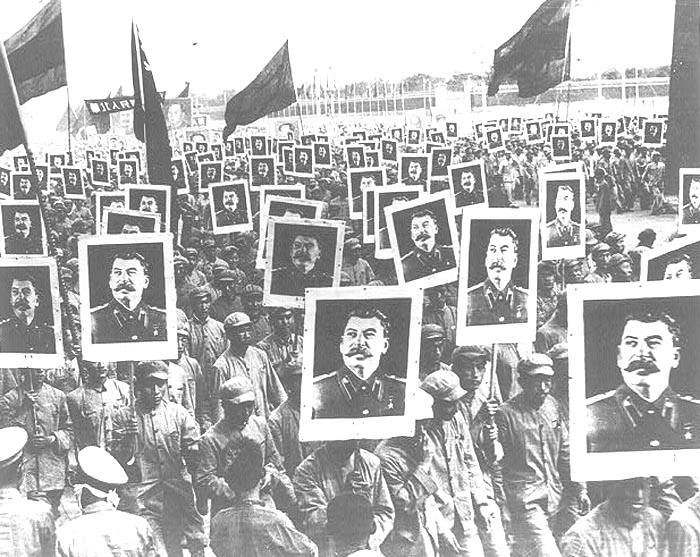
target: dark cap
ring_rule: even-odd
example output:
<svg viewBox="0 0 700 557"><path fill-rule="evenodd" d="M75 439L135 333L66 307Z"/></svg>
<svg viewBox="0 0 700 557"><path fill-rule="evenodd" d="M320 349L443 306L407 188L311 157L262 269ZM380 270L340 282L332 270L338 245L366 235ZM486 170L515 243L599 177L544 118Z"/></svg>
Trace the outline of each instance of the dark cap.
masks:
<svg viewBox="0 0 700 557"><path fill-rule="evenodd" d="M151 361L140 361L135 366L134 374L137 381L143 381L149 378L155 378L164 381L168 379L168 367L163 361L157 360Z"/></svg>
<svg viewBox="0 0 700 557"><path fill-rule="evenodd" d="M551 376L554 374L553 369L553 363L551 358L545 354L535 353L530 353L518 363L517 367L518 375L523 376L546 375Z"/></svg>
<svg viewBox="0 0 700 557"><path fill-rule="evenodd" d="M258 296L263 297L263 289L258 286L253 284L249 284L245 286L242 292L242 296Z"/></svg>
<svg viewBox="0 0 700 557"><path fill-rule="evenodd" d="M643 230L638 234L638 238L639 240L648 239L655 239L657 236L656 232L652 229L648 228Z"/></svg>
<svg viewBox="0 0 700 557"><path fill-rule="evenodd" d="M240 404L246 402L255 402L255 394L252 382L247 378L243 376L237 376L228 380L221 386L219 394L220 399L227 401L233 404Z"/></svg>
<svg viewBox="0 0 700 557"><path fill-rule="evenodd" d="M434 324L426 324L422 326L421 337L423 340L436 339L445 339L444 329L440 325Z"/></svg>
<svg viewBox="0 0 700 557"><path fill-rule="evenodd" d="M195 300L207 297L211 298L211 292L207 289L203 287L197 287L190 292L189 297L190 300Z"/></svg>
<svg viewBox="0 0 700 557"><path fill-rule="evenodd" d="M357 249L361 248L361 244L358 238L353 237L348 239L347 239L344 244L345 249Z"/></svg>
<svg viewBox="0 0 700 557"><path fill-rule="evenodd" d="M491 360L491 352L486 346L471 345L469 346L462 346L456 347L452 353L452 362L457 358L461 358L469 360Z"/></svg>
<svg viewBox="0 0 700 557"><path fill-rule="evenodd" d="M611 231L605 237L604 241L609 245L616 243L625 238L625 234L619 233L621 232Z"/></svg>
<svg viewBox="0 0 700 557"><path fill-rule="evenodd" d="M631 263L630 257L626 254L615 253L611 256L609 264L609 268L614 268L619 266L625 262Z"/></svg>

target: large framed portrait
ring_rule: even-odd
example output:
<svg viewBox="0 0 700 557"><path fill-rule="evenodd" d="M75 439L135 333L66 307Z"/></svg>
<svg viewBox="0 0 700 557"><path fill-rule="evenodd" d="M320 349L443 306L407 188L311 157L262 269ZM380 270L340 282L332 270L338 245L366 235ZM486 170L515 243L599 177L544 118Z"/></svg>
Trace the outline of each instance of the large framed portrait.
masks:
<svg viewBox="0 0 700 557"><path fill-rule="evenodd" d="M251 187L256 190L263 185L276 185L275 159L274 156L254 156L250 158L250 165Z"/></svg>
<svg viewBox="0 0 700 557"><path fill-rule="evenodd" d="M398 159L398 141L391 139L382 139L381 142L380 149L381 161L385 164L387 162L396 163Z"/></svg>
<svg viewBox="0 0 700 557"><path fill-rule="evenodd" d="M82 170L81 168L74 166L65 166L61 169L64 181L64 187L65 197L69 199L85 199L85 187Z"/></svg>
<svg viewBox="0 0 700 557"><path fill-rule="evenodd" d="M498 128L493 128L486 130L486 138L487 150L491 153L495 153L505 150L505 146L502 129Z"/></svg>
<svg viewBox="0 0 700 557"><path fill-rule="evenodd" d="M103 217L101 234L134 234L153 233L160 232L160 215L156 213L149 213L124 209L105 209Z"/></svg>
<svg viewBox="0 0 700 557"><path fill-rule="evenodd" d="M680 232L685 233L691 233L700 229L700 196L700 168L681 168L679 171L679 198L678 209L679 213L678 217L679 221L678 227Z"/></svg>
<svg viewBox="0 0 700 557"><path fill-rule="evenodd" d="M313 159L313 147L294 146L294 167L293 174L298 177L313 178L314 174Z"/></svg>
<svg viewBox="0 0 700 557"><path fill-rule="evenodd" d="M677 282L672 289L660 282L595 285L573 285L568 292L569 360L571 433L570 437L572 478L576 481L602 481L638 476L682 476L695 474L700 453L700 406L696 401L700 392L700 380L696 364L700 355L700 345L695 341L700 333L700 281Z"/></svg>
<svg viewBox="0 0 700 557"><path fill-rule="evenodd" d="M365 166L368 168L378 167L380 164L380 157L379 150L365 149Z"/></svg>
<svg viewBox="0 0 700 557"><path fill-rule="evenodd" d="M433 148L431 152L431 179L438 178L443 178L448 176L448 169L452 162L452 148Z"/></svg>
<svg viewBox="0 0 700 557"><path fill-rule="evenodd" d="M561 134L562 135L552 135L550 138L551 149L552 155L552 159L556 161L566 161L572 159L571 140L570 136Z"/></svg>
<svg viewBox="0 0 700 557"><path fill-rule="evenodd" d="M392 251L385 209L390 206L399 205L416 199L424 193L423 187L419 185L414 186L396 185L388 185L381 188L374 188L374 218L375 258L387 260L392 258Z"/></svg>
<svg viewBox="0 0 700 557"><path fill-rule="evenodd" d="M18 200L35 200L39 198L37 189L33 181L32 174L27 172L13 172L11 176L12 182L13 199ZM57 194L61 196L65 195L62 188Z"/></svg>
<svg viewBox="0 0 700 557"><path fill-rule="evenodd" d="M24 155L13 156L13 163L15 171L22 172L27 172L30 170L28 156Z"/></svg>
<svg viewBox="0 0 700 557"><path fill-rule="evenodd" d="M526 143L530 145L541 143L543 140L541 122L539 121L529 121L525 123Z"/></svg>
<svg viewBox="0 0 700 557"><path fill-rule="evenodd" d="M102 160L94 157L91 162L92 180L92 184L97 187L105 187L110 185L110 171L108 161Z"/></svg>
<svg viewBox="0 0 700 557"><path fill-rule="evenodd" d="M265 156L269 154L267 148L267 141L265 135L254 135L250 137L250 154L253 156Z"/></svg>
<svg viewBox="0 0 700 557"><path fill-rule="evenodd" d="M161 225L161 231L170 231L171 208L171 200L172 190L171 186L147 184L149 185L132 186L128 186L125 191L126 209L148 213L156 213L160 215Z"/></svg>
<svg viewBox="0 0 700 557"><path fill-rule="evenodd" d="M700 278L700 231L692 234L641 252L640 265L640 278L642 282L651 281L674 280L687 280Z"/></svg>
<svg viewBox="0 0 700 557"><path fill-rule="evenodd" d="M210 185L210 206L213 234L227 234L235 232L241 232L253 229L252 213L248 183L244 180L214 184Z"/></svg>
<svg viewBox="0 0 700 557"><path fill-rule="evenodd" d="M50 174L61 174L61 168L67 164L66 154L60 153L53 153L47 155L48 159L47 161L50 168ZM15 171L21 171L21 166L15 161Z"/></svg>
<svg viewBox="0 0 700 557"><path fill-rule="evenodd" d="M184 159L181 157L171 159L171 171L174 183L176 184L178 195L183 194L188 194L190 191L189 178L189 174L186 170L186 165Z"/></svg>
<svg viewBox="0 0 700 557"><path fill-rule="evenodd" d="M570 125L565 122L556 122L553 127L552 135L565 135L570 136Z"/></svg>
<svg viewBox="0 0 700 557"><path fill-rule="evenodd" d="M395 127L397 128L392 128L390 131L390 138L399 143L404 143L403 130L403 128L399 127Z"/></svg>
<svg viewBox="0 0 700 557"><path fill-rule="evenodd" d="M80 237L78 244L80 272L80 302L83 356L90 361L168 360L177 358L176 317L176 299L174 278L172 238L171 234L129 234Z"/></svg>
<svg viewBox="0 0 700 557"><path fill-rule="evenodd" d="M382 167L377 167L373 168L367 168L353 169L349 170L347 176L348 198L350 200L349 207L350 219L361 219L363 216L362 207L363 197L363 191L368 188L372 188L384 186L387 182L386 168Z"/></svg>
<svg viewBox="0 0 700 557"><path fill-rule="evenodd" d="M181 130L192 126L192 98L174 98L163 100L163 112L166 117L167 125L169 131Z"/></svg>
<svg viewBox="0 0 700 557"><path fill-rule="evenodd" d="M363 168L366 166L365 157L365 150L364 146L360 145L347 145L345 148L347 166L348 170L355 169Z"/></svg>
<svg viewBox="0 0 700 557"><path fill-rule="evenodd" d="M198 163L199 169L199 187L200 191L207 190L212 183L218 183L223 181L223 163L219 161L206 161Z"/></svg>
<svg viewBox="0 0 700 557"><path fill-rule="evenodd" d="M646 120L643 125L643 146L650 148L660 148L664 143L664 120Z"/></svg>
<svg viewBox="0 0 700 557"><path fill-rule="evenodd" d="M430 171L431 167L429 163L429 159L430 155L426 154L406 153L399 154L399 182L406 185L421 185L426 193L430 180Z"/></svg>
<svg viewBox="0 0 700 557"><path fill-rule="evenodd" d="M104 212L107 210L116 209L126 209L126 197L124 192L111 192L97 191L93 193L95 197L94 203L95 211L95 229L99 234L102 229L102 224Z"/></svg>
<svg viewBox="0 0 700 557"><path fill-rule="evenodd" d="M446 134L447 138L452 139L456 139L458 136L458 124L455 122L447 122L446 125Z"/></svg>
<svg viewBox="0 0 700 557"><path fill-rule="evenodd" d="M316 135L314 134L306 134L301 136L300 141L301 141L301 145L306 146L312 145L316 140Z"/></svg>
<svg viewBox="0 0 700 557"><path fill-rule="evenodd" d="M585 175L581 172L566 172L546 173L542 172L540 176L540 207L542 211L541 225L542 247L542 260L548 260L573 259L585 256Z"/></svg>
<svg viewBox="0 0 700 557"><path fill-rule="evenodd" d="M354 439L376 439L412 435L415 427L414 406L417 395L422 298L421 291L406 287L384 286L376 287L313 288L308 291L305 309L305 345L312 348L304 352L301 393L300 441L312 441ZM370 386L369 392L360 387L368 382Z"/></svg>
<svg viewBox="0 0 700 557"><path fill-rule="evenodd" d="M293 148L295 144L294 141L285 141L279 140L277 146L277 166L284 167L285 160L284 156L284 150L288 149L293 152ZM286 172L291 172L293 169L293 162L289 171ZM293 153L289 160L293 161Z"/></svg>
<svg viewBox="0 0 700 557"><path fill-rule="evenodd" d="M599 131L600 135L598 144L601 146L615 146L617 137L617 121L610 119L600 121Z"/></svg>
<svg viewBox="0 0 700 557"><path fill-rule="evenodd" d="M120 186L124 186L138 183L138 161L135 159L122 159L117 161L118 173L118 183Z"/></svg>
<svg viewBox="0 0 700 557"><path fill-rule="evenodd" d="M486 207L488 203L485 169L483 160L479 159L468 162L450 165L448 175L450 190L452 192L454 209L456 214L460 213L464 207L478 206Z"/></svg>
<svg viewBox="0 0 700 557"><path fill-rule="evenodd" d="M294 218L278 218L270 217L268 221L267 252L263 298L264 305L280 307L303 308L305 291L309 288L339 287L344 233L344 222L335 220L314 220Z"/></svg>
<svg viewBox="0 0 700 557"><path fill-rule="evenodd" d="M55 259L40 257L25 258L1 257L0 262L0 343L0 356L3 366L22 368L32 367L43 368L59 367L65 364L62 333L58 272Z"/></svg>
<svg viewBox="0 0 700 557"><path fill-rule="evenodd" d="M536 276L539 209L490 209L486 211L468 207L463 212L458 304L457 344L484 344L530 342L535 341L536 327Z"/></svg>
<svg viewBox="0 0 700 557"><path fill-rule="evenodd" d="M38 201L18 201L2 200L0 204L0 220L2 231L0 238L0 255L7 257L48 256L48 250L47 239Z"/></svg>
<svg viewBox="0 0 700 557"><path fill-rule="evenodd" d="M315 142L313 145L313 153L314 165L318 168L332 168L332 156L331 147L329 143Z"/></svg>
<svg viewBox="0 0 700 557"><path fill-rule="evenodd" d="M596 137L596 120L591 118L592 119L581 119L579 127L580 129L580 138L583 139L594 140Z"/></svg>
<svg viewBox="0 0 700 557"><path fill-rule="evenodd" d="M387 207L385 210L398 284L410 284L423 288L427 288L456 281L458 273L458 240L452 198L449 192L445 191L435 194L425 195L418 199L399 205Z"/></svg>
<svg viewBox="0 0 700 557"><path fill-rule="evenodd" d="M420 145L421 137L421 130L418 128L412 128L407 130L407 145L416 146Z"/></svg>

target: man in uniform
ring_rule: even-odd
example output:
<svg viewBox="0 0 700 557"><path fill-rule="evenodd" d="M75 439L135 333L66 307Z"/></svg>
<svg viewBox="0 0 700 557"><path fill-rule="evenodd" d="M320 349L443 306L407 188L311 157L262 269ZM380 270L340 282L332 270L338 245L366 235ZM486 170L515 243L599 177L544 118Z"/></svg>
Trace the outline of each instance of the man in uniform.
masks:
<svg viewBox="0 0 700 557"><path fill-rule="evenodd" d="M415 247L406 255L402 259L404 281L408 282L448 270L456 268L456 263L452 246L437 245L436 237L439 232L439 228L436 216L433 212L427 209L417 209L411 216L411 238Z"/></svg>
<svg viewBox="0 0 700 557"><path fill-rule="evenodd" d="M467 293L467 325L481 325L519 323L527 323L528 315L528 292L512 283L512 274L518 262L518 240L514 231L510 228L495 228L491 230L485 258L485 265L488 277L485 281L470 288Z"/></svg>
<svg viewBox="0 0 700 557"><path fill-rule="evenodd" d="M145 194L141 197L138 210L141 212L150 213L161 213L156 199L154 195Z"/></svg>
<svg viewBox="0 0 700 557"><path fill-rule="evenodd" d="M700 224L700 177L691 179L688 191L688 203L683 206L683 213L682 224Z"/></svg>
<svg viewBox="0 0 700 557"><path fill-rule="evenodd" d="M587 401L588 423L588 451L595 452L629 451L700 448L700 402L680 396L671 390L669 386L671 372L678 367L681 357L681 331L675 319L666 312L649 311L629 315L625 318L617 353L617 365L622 375L623 383L616 390L593 397Z"/></svg>
<svg viewBox="0 0 700 557"><path fill-rule="evenodd" d="M31 183L29 176L21 175L17 177L18 179L16 184L15 182L14 195L14 200L26 200L37 199L36 193Z"/></svg>
<svg viewBox="0 0 700 557"><path fill-rule="evenodd" d="M370 308L351 311L346 318L339 346L344 365L341 369L315 378L313 386L313 418L360 418L380 416L395 416L404 414L406 380L395 376L382 369L381 362L382 356L388 351L390 339L390 324L388 319L379 309Z"/></svg>
<svg viewBox="0 0 700 557"><path fill-rule="evenodd" d="M132 161L120 161L120 167L121 173L119 177L119 184L136 184L136 163Z"/></svg>
<svg viewBox="0 0 700 557"><path fill-rule="evenodd" d="M150 282L148 266L145 259L139 252L118 252L112 258L110 266L109 286L114 298L107 304L91 309L92 331L92 339L94 343L111 343L135 341L166 341L166 313L161 309L149 306L142 302L143 295Z"/></svg>
<svg viewBox="0 0 700 557"><path fill-rule="evenodd" d="M420 160L410 160L407 167L406 174L404 178L403 183L407 185L420 185L425 187L426 183L426 178L424 174L422 165Z"/></svg>
<svg viewBox="0 0 700 557"><path fill-rule="evenodd" d="M318 238L308 233L298 233L290 246L290 256L292 264L273 270L270 289L273 295L304 296L305 288L324 287L331 287L334 280L332 276L316 268L316 266L323 254Z"/></svg>
<svg viewBox="0 0 700 557"><path fill-rule="evenodd" d="M289 308L270 308L269 315L273 330L273 332L257 343L257 347L265 351L274 370L277 372L281 363L288 360L292 353L303 353L303 337L295 332L295 321L293 311Z"/></svg>
<svg viewBox="0 0 700 557"><path fill-rule="evenodd" d="M78 473L74 487L82 515L64 524L57 532L57 554L62 557L81 557L87 555L132 555L136 557L157 557L156 544L153 531L146 519L136 515L116 510L119 499L116 489L125 485L128 480L127 474L115 458L102 448L89 446L82 449L77 455Z"/></svg>
<svg viewBox="0 0 700 557"><path fill-rule="evenodd" d="M580 224L572 221L571 217L575 204L575 194L573 188L567 184L560 184L557 189L556 195L555 206L556 218L547 224L547 248L560 247L580 245L581 234L580 229Z"/></svg>
<svg viewBox="0 0 700 557"><path fill-rule="evenodd" d="M5 237L5 255L23 255L27 254L34 255L42 255L41 233L36 231L34 227L28 210L23 208L17 208L14 214L14 232Z"/></svg>
<svg viewBox="0 0 700 557"><path fill-rule="evenodd" d="M55 353L55 342L52 328L42 323L38 323L36 313L42 301L42 296L38 291L35 277L20 270L12 278L10 290L10 304L13 312L13 316L0 321L0 352L11 353Z"/></svg>
<svg viewBox="0 0 700 557"><path fill-rule="evenodd" d="M238 195L233 187L229 187L224 189L222 193L222 209L216 211L215 218L217 227L221 227L247 223L247 216L243 210L238 210L239 206L239 199Z"/></svg>
<svg viewBox="0 0 700 557"><path fill-rule="evenodd" d="M3 536L0 549L4 555L19 557L52 556L55 550L55 532L54 519L48 506L43 502L28 500L17 490L20 482L23 450L28 440L27 434L24 429L17 427L8 427L0 430L0 524L2 524Z"/></svg>
<svg viewBox="0 0 700 557"><path fill-rule="evenodd" d="M475 174L475 169L471 168L466 168L459 171L453 171L459 174L459 186L455 186L455 204L457 208L461 208L467 206L479 203L484 203L483 192L477 188L477 180Z"/></svg>

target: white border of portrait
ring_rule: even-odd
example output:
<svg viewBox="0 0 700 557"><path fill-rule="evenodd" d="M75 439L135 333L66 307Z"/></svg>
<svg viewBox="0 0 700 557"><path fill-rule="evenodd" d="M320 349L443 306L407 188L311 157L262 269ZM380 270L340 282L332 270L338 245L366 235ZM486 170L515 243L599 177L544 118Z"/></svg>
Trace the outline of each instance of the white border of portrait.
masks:
<svg viewBox="0 0 700 557"><path fill-rule="evenodd" d="M93 186L106 187L110 185L110 166L109 162L99 158L94 157L91 162L91 181ZM101 163L106 166L107 172L107 181L99 181L95 179L95 162Z"/></svg>
<svg viewBox="0 0 700 557"><path fill-rule="evenodd" d="M549 140L549 144L551 151L552 155L552 159L556 161L567 161L571 160L572 156L572 152L571 137L568 135L560 134L550 136ZM564 155L555 155L554 142L557 139L565 139L567 142L567 153Z"/></svg>
<svg viewBox="0 0 700 557"><path fill-rule="evenodd" d="M700 181L700 168L679 168L679 173L678 208L678 231L682 233L693 233L700 230L700 224L683 224L683 213L684 207L688 201L685 197L686 194L684 184L684 180L686 176L697 176Z"/></svg>
<svg viewBox="0 0 700 557"><path fill-rule="evenodd" d="M486 144L486 150L490 153L494 154L505 150L505 144L503 134L504 134L503 130L499 127L495 128L491 128L484 131L485 138L484 140ZM493 132L497 132L499 136L500 140L500 144L491 149L491 143L489 140L489 134Z"/></svg>
<svg viewBox="0 0 700 557"><path fill-rule="evenodd" d="M211 183L209 192L210 200L209 207L213 234L217 235L222 234L226 234L238 232L249 231L253 230L253 224L251 202L250 193L247 180L237 180L215 183ZM232 185L239 185L243 187L245 197L247 222L243 223L219 227L216 223L215 206L214 199L215 191Z"/></svg>
<svg viewBox="0 0 700 557"><path fill-rule="evenodd" d="M579 131L581 139L589 139L594 140L598 137L597 130L597 120L593 118L584 118L579 121ZM592 127L592 133L584 135L583 126L583 122L592 122L593 126Z"/></svg>
<svg viewBox="0 0 700 557"><path fill-rule="evenodd" d="M650 261L674 251L697 244L699 244L697 248L700 250L700 225L698 229L684 237L678 238L642 252L640 258L640 282L664 282L662 281L649 281L648 274Z"/></svg>
<svg viewBox="0 0 700 557"><path fill-rule="evenodd" d="M276 171L278 166L275 155L265 155L263 156L251 156L249 164L249 177L250 187L252 191L259 191L262 185L269 186L277 186L277 173ZM270 171L272 175L272 182L268 184L253 185L253 165L257 163L261 158L265 162L272 162L272 167Z"/></svg>
<svg viewBox="0 0 700 557"><path fill-rule="evenodd" d="M537 279L538 244L539 234L538 225L541 212L536 208L493 208L486 210L465 208L462 213L462 237L460 259L460 269L458 289L457 326L456 341L457 345L507 343L534 342L536 333ZM483 265L483 261L473 262L468 261L471 238L468 232L471 228L471 220L530 220L530 244L526 246L529 251L527 322L523 323L479 325L466 325L467 308L467 298L469 269L472 263ZM518 250L522 250L525 246L520 245Z"/></svg>
<svg viewBox="0 0 700 557"><path fill-rule="evenodd" d="M336 228L336 251L333 266L332 288L340 288L340 275L342 268L345 226L344 221L323 219L316 220L310 219L282 218L273 217L268 219L267 246L266 253L270 255L266 259L263 294L263 306L304 309L305 305L305 296L292 296L275 294L271 294L272 275L273 271L272 267L274 254L274 246L277 224L296 225L307 227L330 228Z"/></svg>
<svg viewBox="0 0 700 557"><path fill-rule="evenodd" d="M385 210L391 247L397 280L399 285L406 285L415 286L423 289L450 283L458 280L459 264L459 238L455 220L453 216L455 212L453 199L449 191L442 191L434 194L425 194L417 199L398 206L388 206ZM400 212L417 208L436 201L444 203L447 218L449 225L449 231L452 252L455 263L454 268L445 270L425 277L415 279L407 282L405 279L395 226L394 214Z"/></svg>
<svg viewBox="0 0 700 557"><path fill-rule="evenodd" d="M32 206L38 209L40 223L39 223L41 234L42 254L6 254L4 230L4 217L0 209L0 254L2 257L21 258L31 257L32 258L48 256L48 249L47 232L46 227L43 221L43 217L38 200L15 200L2 198L0 201L0 207L5 206Z"/></svg>
<svg viewBox="0 0 700 557"><path fill-rule="evenodd" d="M665 142L664 124L665 120L655 119L650 120L646 120L643 125L642 142L642 146L653 149L658 149L664 146ZM659 125L660 133L659 142L647 142L647 126L651 125Z"/></svg>
<svg viewBox="0 0 700 557"><path fill-rule="evenodd" d="M23 257L19 258L11 257L1 257L0 262L0 267L7 268L36 267L48 267L49 271L50 292L42 292L44 299L48 298L52 300L53 335L56 352L50 354L6 352L0 353L3 367L25 368L29 367L44 368L57 368L63 366L65 362L61 313L61 300L59 290L59 278L56 260L51 257ZM5 285L8 289L8 298L10 285Z"/></svg>
<svg viewBox="0 0 700 557"><path fill-rule="evenodd" d="M185 186L184 188L180 187L176 190L178 195L185 195L190 193L190 175L187 164L183 155L179 157L173 157L171 160L171 167L175 164L180 163L179 168L182 172L183 180Z"/></svg>
<svg viewBox="0 0 700 557"><path fill-rule="evenodd" d="M656 282L613 284L575 284L568 287L568 339L569 359L570 453L572 481L606 481L641 476L692 476L697 474L697 464L700 458L700 449L661 450L643 451L588 452L587 443L588 420L587 413L584 326L584 301L659 298L700 297L700 281L676 282L671 293L665 280Z"/></svg>
<svg viewBox="0 0 700 557"><path fill-rule="evenodd" d="M312 143L313 155L313 162L315 168L333 168L333 152L330 142L325 142L316 141ZM316 161L316 152L317 146L324 146L328 149L329 157L329 164L322 164Z"/></svg>
<svg viewBox="0 0 700 557"><path fill-rule="evenodd" d="M314 349L305 351L303 359L300 423L299 437L300 441L313 441L355 439L383 439L398 436L413 436L415 429L415 407L419 381L418 378L423 295L422 290L413 287L399 286L351 286L340 289L330 288L315 288L307 290L305 313L305 344L310 347L315 346L315 323L317 301L326 300L368 300L411 299L411 315L408 327L408 346L404 416L389 416L358 419L346 418L312 419L312 405L308 403L313 397Z"/></svg>
<svg viewBox="0 0 700 557"><path fill-rule="evenodd" d="M78 200L86 200L85 188L86 186L86 177L81 167L73 165L66 165L61 168L63 180L64 197L67 199ZM77 172L79 177L82 193L79 194L67 193L67 176L70 171Z"/></svg>
<svg viewBox="0 0 700 557"><path fill-rule="evenodd" d="M422 136L420 128L408 128L406 131L405 141L405 145L416 146L420 145L421 141L421 136ZM418 132L418 136L416 141L411 141L410 139L412 132Z"/></svg>
<svg viewBox="0 0 700 557"><path fill-rule="evenodd" d="M365 189L362 193L362 244L372 244L375 242L374 229L374 219L376 218L376 214L372 216L372 226L371 231L369 225L370 220L369 217L369 197L371 196L374 205L374 192L375 188L371 187Z"/></svg>
<svg viewBox="0 0 700 557"><path fill-rule="evenodd" d="M392 138L382 138L379 151L380 153L380 161L383 163L390 163L397 164L398 160L399 150L399 142ZM383 147L384 143L392 143L394 147L394 159L388 159L384 157L384 151Z"/></svg>
<svg viewBox="0 0 700 557"><path fill-rule="evenodd" d="M417 193L419 200L425 193L424 187L417 185L392 184L382 187L374 188L375 217L374 220L374 232L375 250L374 255L375 259L384 260L388 260L392 258L392 247L380 249L378 240L379 234L379 216L378 207L379 209L378 198L380 193L406 193L410 192ZM389 234L388 229L387 223L387 234Z"/></svg>
<svg viewBox="0 0 700 557"><path fill-rule="evenodd" d="M483 159L473 159L475 160L451 165L448 168L448 178L450 191L452 196L455 216L459 216L464 208L469 207L475 207L488 208L488 201L486 179L485 167ZM455 201L456 197L455 186L453 176L453 170L461 170L467 168L479 167L482 184L482 195L484 202L463 206L465 207L457 207Z"/></svg>
<svg viewBox="0 0 700 557"><path fill-rule="evenodd" d="M108 361L169 360L177 357L177 330L176 299L173 259L173 236L169 233L160 233L156 234L131 234L92 236L82 236L78 242L78 255L80 271L79 281L80 291L81 343L84 358L90 361ZM165 292L165 304L167 340L163 341L107 343L92 343L92 325L90 301L90 272L88 258L88 246L99 245L127 245L158 243L162 245ZM108 264L103 260L100 264Z"/></svg>
<svg viewBox="0 0 700 557"><path fill-rule="evenodd" d="M348 169L346 177L347 186L346 190L348 202L348 208L350 219L355 220L359 220L363 218L363 211L362 198L360 204L360 211L355 211L353 207L352 176L355 174L370 172L376 172L381 171L383 178L383 184L376 184L376 187L383 187L387 185L387 172L386 167L381 166L371 168L367 167Z"/></svg>
<svg viewBox="0 0 700 557"><path fill-rule="evenodd" d="M530 121L524 122L526 145L532 145L541 143L545 140L543 138L542 121L537 120ZM537 127L537 133L535 138L531 139L530 135L528 132L528 127L534 125Z"/></svg>
<svg viewBox="0 0 700 557"><path fill-rule="evenodd" d="M108 235L107 231L109 222L109 215L132 215L151 219L155 221L154 232L144 232L148 234L157 233L160 227L160 219L161 217L159 213L148 213L130 209L104 209L101 224L101 229L96 232L100 235ZM110 234L110 236L114 236L116 234Z"/></svg>
<svg viewBox="0 0 700 557"><path fill-rule="evenodd" d="M419 158L424 159L425 163L424 162L425 185L423 187L424 192L429 193L430 183L432 179L431 173L432 169L430 153L418 151L420 152L403 152L398 155L398 173L397 177L398 183L406 185L417 185L415 184L406 184L401 176L402 172L404 159L412 159ZM406 167L406 171L408 171L408 164Z"/></svg>
<svg viewBox="0 0 700 557"><path fill-rule="evenodd" d="M117 159L117 182L118 186L122 189L130 185L138 185L140 182L139 169L138 171L139 164L138 159ZM132 166L134 169L134 183L127 183L122 181L122 168L127 166L127 162L133 162L134 164L129 164L128 166Z"/></svg>
<svg viewBox="0 0 700 557"><path fill-rule="evenodd" d="M613 119L603 119L605 120L600 120L598 128L598 147L609 146L614 147L617 143L617 130L618 124L617 120ZM614 137L612 141L603 142L603 131L606 125L612 124L614 128Z"/></svg>
<svg viewBox="0 0 700 557"><path fill-rule="evenodd" d="M172 188L167 185L145 184L141 184L137 185L128 185L125 189L125 209L137 210L139 209L130 209L131 195L133 191L156 191L165 192L166 196L166 204L164 216L161 220L165 227L164 232L169 232L171 221ZM162 211L160 213L162 218L163 216Z"/></svg>
<svg viewBox="0 0 700 557"><path fill-rule="evenodd" d="M101 223L103 219L103 213L108 209L104 207L104 202L100 203L100 199L117 198L121 197L124 201L124 209L127 209L126 200L126 193L123 191L94 191L95 198L94 202L95 218L95 229L97 234L101 233L102 226ZM102 205L102 210L99 209Z"/></svg>
<svg viewBox="0 0 700 557"><path fill-rule="evenodd" d="M586 181L584 172L541 172L540 177L539 207L541 211L540 228L541 240L542 260L553 261L563 259L574 259L585 257L586 221ZM578 201L580 209L579 236L579 243L573 246L553 247L547 247L547 224L546 220L547 196L547 182L552 181L561 181L563 180L577 180L579 184Z"/></svg>

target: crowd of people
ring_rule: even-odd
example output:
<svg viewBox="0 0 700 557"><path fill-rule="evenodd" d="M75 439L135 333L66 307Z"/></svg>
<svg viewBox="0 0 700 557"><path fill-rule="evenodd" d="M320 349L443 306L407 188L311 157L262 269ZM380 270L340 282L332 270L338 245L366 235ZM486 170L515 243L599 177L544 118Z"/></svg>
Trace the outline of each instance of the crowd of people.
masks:
<svg viewBox="0 0 700 557"><path fill-rule="evenodd" d="M192 191L176 199L181 225L175 244L174 270L177 298L177 358L170 361L92 362L81 359L79 329L64 327L66 361L60 369L3 369L0 390L0 515L3 555L183 555L203 556L209 547L217 556L249 555L396 556L636 556L700 554L700 494L693 478L651 477L584 485L570 476L567 284L639 281L641 253L655 246L656 231L644 229L636 246L628 248L613 215L631 211L652 215L674 210L664 195L665 170L662 151L647 152L632 129L615 147L601 147L573 136L573 157L586 175L586 198L600 218L586 222L586 257L537 264L537 335L533 344L459 345L456 340L457 284L445 284L424 290L415 435L381 440L342 439L323 442L299 441L304 330L304 310L263 306L263 271L256 268L260 216L258 195L252 191L253 231L213 235L208 196L196 190L197 172L191 172ZM306 198L323 202L322 217L346 222L341 287L397 284L393 261L374 258L374 245L363 243L362 220L350 219L344 141L355 130L350 126L332 138L332 167L315 169L314 179L288 176L278 167L277 184L303 184ZM472 135L452 140L452 163L484 160L489 207L519 207L538 204L539 169L554 164L549 146L513 137L499 153L491 153ZM112 167L111 186L89 187L85 200L70 200L51 190L46 196L46 218L64 284L64 309L80 320L78 237L97 232L94 191L117 191L117 169ZM246 155L224 160L224 179L249 179ZM691 261L678 261L666 278L692 278ZM81 515L66 511L72 485ZM389 184L398 182L398 168L386 163ZM430 191L449 188L446 179L431 182ZM389 136L380 126L365 132Z"/></svg>

